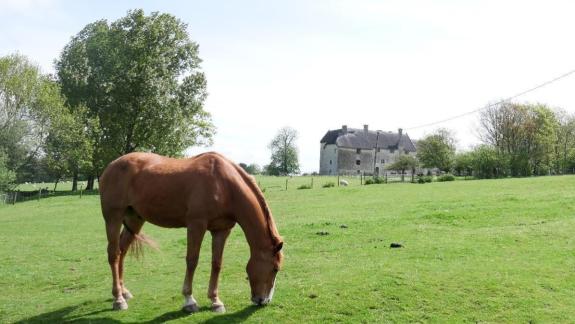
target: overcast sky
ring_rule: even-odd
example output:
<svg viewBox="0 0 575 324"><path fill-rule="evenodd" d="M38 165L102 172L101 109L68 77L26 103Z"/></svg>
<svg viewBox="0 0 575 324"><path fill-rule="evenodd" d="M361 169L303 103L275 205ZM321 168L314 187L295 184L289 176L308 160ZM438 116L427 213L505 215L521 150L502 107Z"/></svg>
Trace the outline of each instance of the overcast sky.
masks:
<svg viewBox="0 0 575 324"><path fill-rule="evenodd" d="M18 52L40 65L44 72L53 73L53 63L69 40L87 24L99 19L115 20L133 8L171 13L188 24L191 38L199 44L202 67L207 76L209 96L205 108L212 114L217 130L213 147L189 150L193 154L207 150L216 150L239 162L265 164L269 162L268 144L279 128L289 126L299 131L298 145L302 172L319 170L319 141L328 129L340 128L344 124L358 129L369 123L370 129L395 131L401 127L413 138L419 138L440 126L454 130L462 150L479 142L476 134L477 114L435 126L416 129L411 128L477 109L491 102L508 97L569 71L575 68L575 5L570 1L381 1L359 0L323 1L128 1L0 0L0 55ZM575 75L519 98L520 102L540 102L575 113Z"/></svg>

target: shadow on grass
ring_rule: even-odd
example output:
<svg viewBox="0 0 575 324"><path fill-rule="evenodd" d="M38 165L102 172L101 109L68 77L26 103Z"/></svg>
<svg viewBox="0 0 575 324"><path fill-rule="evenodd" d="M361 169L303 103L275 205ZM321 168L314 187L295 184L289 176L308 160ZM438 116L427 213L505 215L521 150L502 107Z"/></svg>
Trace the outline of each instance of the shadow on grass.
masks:
<svg viewBox="0 0 575 324"><path fill-rule="evenodd" d="M31 324L40 323L122 323L122 321L107 317L93 317L94 315L106 313L114 313L111 309L107 308L90 312L71 315L79 308L87 304L85 303L79 305L66 307L15 322L16 324L33 323ZM252 305L245 308L234 313L229 313L218 315L214 313L214 317L202 323L236 323L245 321L255 312L262 308L257 306ZM194 314L188 314L181 310L167 312L149 321L141 322L148 324L155 324L164 323L184 317L189 317L193 319ZM210 307L201 307L200 312L211 312Z"/></svg>
<svg viewBox="0 0 575 324"><path fill-rule="evenodd" d="M220 315L216 315L212 318L201 323L207 324L224 323L235 323L242 322L246 320L254 313L263 308L260 306L250 305L239 311L232 313L228 313Z"/></svg>
<svg viewBox="0 0 575 324"><path fill-rule="evenodd" d="M39 315L15 322L16 324L31 323L121 323L121 321L106 317L94 318L95 317L86 318L84 317L112 311L109 309L104 309L76 315L69 315L77 309L86 304L81 304L76 306L70 306L57 310Z"/></svg>

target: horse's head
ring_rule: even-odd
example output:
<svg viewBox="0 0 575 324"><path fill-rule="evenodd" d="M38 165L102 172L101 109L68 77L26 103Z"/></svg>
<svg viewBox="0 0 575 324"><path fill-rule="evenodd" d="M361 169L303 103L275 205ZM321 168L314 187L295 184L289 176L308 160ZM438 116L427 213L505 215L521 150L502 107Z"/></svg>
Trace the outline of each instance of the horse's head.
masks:
<svg viewBox="0 0 575 324"><path fill-rule="evenodd" d="M283 246L283 242L279 241L270 251L264 251L252 255L248 263L246 268L251 288L252 296L252 302L257 305L265 305L272 301L275 285L276 276L281 266L283 256L281 250Z"/></svg>

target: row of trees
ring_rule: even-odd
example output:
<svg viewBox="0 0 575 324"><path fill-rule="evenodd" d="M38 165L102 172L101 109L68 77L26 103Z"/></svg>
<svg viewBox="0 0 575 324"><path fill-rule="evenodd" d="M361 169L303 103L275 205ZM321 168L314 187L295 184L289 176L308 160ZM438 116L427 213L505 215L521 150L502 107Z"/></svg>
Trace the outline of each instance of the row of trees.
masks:
<svg viewBox="0 0 575 324"><path fill-rule="evenodd" d="M214 131L210 116L202 107L207 96L205 75L200 69L201 60L198 55L198 45L189 38L186 24L169 14L154 13L146 16L142 10L128 11L128 15L112 23L102 20L89 24L77 34L63 50L55 65L56 76L43 75L35 65L22 55L12 55L0 58L0 191L9 189L10 183L28 181L58 180L70 176L75 182L82 176L88 178L88 189L92 188L94 179L108 163L119 156L135 151L150 151L171 156L179 156L187 147L211 142Z"/></svg>
<svg viewBox="0 0 575 324"><path fill-rule="evenodd" d="M473 175L479 178L487 178L575 173L575 116L558 109L553 109L541 104L524 104L504 102L500 104L487 106L481 113L479 134L483 143L466 152L456 152L456 140L454 134L446 129L439 129L416 142L418 156L401 155L396 162L388 166L387 169L400 171L403 175L406 171L414 171L420 167L455 173L459 175ZM298 173L299 168L295 141L298 133L289 127L281 129L269 145L272 153L270 164L261 169L256 165L243 165L246 170L252 174L261 173L272 175L284 175Z"/></svg>
<svg viewBox="0 0 575 324"><path fill-rule="evenodd" d="M572 173L575 167L575 116L558 109L553 109L541 104L523 104L506 102L498 105L491 105L481 111L479 133L483 144L477 146L469 151L456 153L454 136L449 130L440 129L418 141L417 146L417 158L422 166L426 168L436 168L445 172L473 175L480 178L490 178L512 176L525 176Z"/></svg>

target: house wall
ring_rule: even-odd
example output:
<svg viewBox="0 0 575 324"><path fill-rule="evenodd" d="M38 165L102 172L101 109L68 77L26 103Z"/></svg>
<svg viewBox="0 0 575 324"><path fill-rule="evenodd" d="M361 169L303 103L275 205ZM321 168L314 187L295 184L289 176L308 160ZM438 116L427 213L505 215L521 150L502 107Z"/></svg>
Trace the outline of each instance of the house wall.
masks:
<svg viewBox="0 0 575 324"><path fill-rule="evenodd" d="M338 168L338 156L337 152L338 148L335 144L323 145L325 144L320 144L320 166L319 173L322 175L336 175Z"/></svg>
<svg viewBox="0 0 575 324"><path fill-rule="evenodd" d="M350 174L369 173L373 172L374 153L374 149L362 149L358 155L356 148L344 148L340 147L338 150L338 154L337 158L338 162L338 168L339 174ZM355 162L359 159L360 163L358 166Z"/></svg>
<svg viewBox="0 0 575 324"><path fill-rule="evenodd" d="M360 154L357 154L356 149L348 148L337 148L337 171L340 174L353 174L364 173L370 175L376 173L383 176L387 166L395 162L401 154L407 154L404 152L400 153L400 150L397 149L393 151L385 149L381 149L377 153L375 149L362 149ZM415 157L415 152L409 152L408 154ZM361 164L358 166L355 161L359 159ZM375 164L375 169L374 166L374 154L376 155Z"/></svg>

